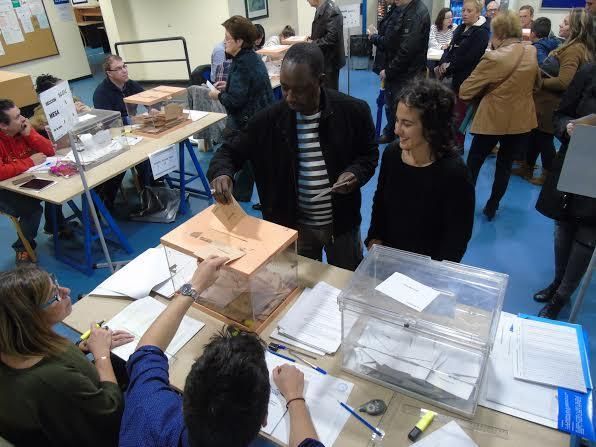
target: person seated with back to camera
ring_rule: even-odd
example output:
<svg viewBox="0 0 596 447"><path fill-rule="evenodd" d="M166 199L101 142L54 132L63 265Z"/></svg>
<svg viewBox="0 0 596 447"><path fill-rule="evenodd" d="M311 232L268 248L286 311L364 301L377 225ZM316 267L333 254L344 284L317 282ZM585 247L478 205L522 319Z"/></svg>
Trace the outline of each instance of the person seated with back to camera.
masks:
<svg viewBox="0 0 596 447"><path fill-rule="evenodd" d="M47 157L55 155L55 150L51 142L39 134L32 126L28 119L22 116L19 108L9 99L0 99L0 181L14 177L23 173L32 167L44 163ZM31 197L6 190L0 188L0 211L19 219L23 235L34 250L36 246L35 239L41 219L42 211L40 201ZM16 253L16 263L34 262L18 237L17 240L12 246Z"/></svg>
<svg viewBox="0 0 596 447"><path fill-rule="evenodd" d="M130 384L125 396L125 407L120 433L119 447L155 446L164 447L248 447L257 437L261 427L266 426L270 391L270 379L265 357L265 347L256 335L242 332L230 327L213 336L200 357L194 362L186 379L183 397L170 387L168 359L164 353L175 334L185 314L194 302L193 296L198 296L217 280L220 269L229 258L210 257L199 264L184 295L179 292L141 338L135 352L127 362ZM304 398L304 376L296 367L285 364L274 369L272 378L285 399L290 417L289 447L321 447Z"/></svg>
<svg viewBox="0 0 596 447"><path fill-rule="evenodd" d="M398 99L395 133L400 139L387 148L383 154L377 188L374 196L370 229L365 244L370 248L377 244L425 255L437 260L461 261L472 234L474 218L475 195L474 188L468 169L457 152L453 129L455 96L447 87L434 80L415 80L405 86Z"/></svg>
<svg viewBox="0 0 596 447"><path fill-rule="evenodd" d="M283 29L279 35L272 36L265 42L264 46L265 48L274 46L281 45L281 42L288 38L296 35L294 28L287 24Z"/></svg>

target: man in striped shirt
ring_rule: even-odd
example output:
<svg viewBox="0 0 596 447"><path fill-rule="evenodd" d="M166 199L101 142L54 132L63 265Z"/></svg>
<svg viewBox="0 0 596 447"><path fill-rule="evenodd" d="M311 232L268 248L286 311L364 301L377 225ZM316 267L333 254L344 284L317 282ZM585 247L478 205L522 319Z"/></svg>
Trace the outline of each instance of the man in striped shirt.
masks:
<svg viewBox="0 0 596 447"><path fill-rule="evenodd" d="M213 158L208 173L218 202L227 204L231 197L234 173L247 159L253 163L264 219L299 230L298 253L320 261L324 250L329 263L344 268L354 270L362 259L362 246L360 236L360 189L372 176L378 161L378 147L375 141L375 131L369 107L364 101L322 87L325 80L323 54L315 44L295 44L287 53L282 64L280 78L284 99L257 114L238 138L226 141Z"/></svg>

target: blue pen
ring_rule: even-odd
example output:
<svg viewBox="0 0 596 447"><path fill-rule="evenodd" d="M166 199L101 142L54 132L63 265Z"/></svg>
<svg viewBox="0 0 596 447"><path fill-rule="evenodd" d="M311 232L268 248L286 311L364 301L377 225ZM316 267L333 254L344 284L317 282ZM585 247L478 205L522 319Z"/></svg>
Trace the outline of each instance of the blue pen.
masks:
<svg viewBox="0 0 596 447"><path fill-rule="evenodd" d="M270 350L268 350L268 352L274 355L284 359L292 362L296 362L296 360L292 358L278 353Z"/></svg>
<svg viewBox="0 0 596 447"><path fill-rule="evenodd" d="M384 436L384 432L377 428L372 425L362 417L354 410L350 407L344 403L340 401L338 401L341 406L345 409L353 416L358 420L364 425L372 431L378 436L381 438L385 437Z"/></svg>
<svg viewBox="0 0 596 447"><path fill-rule="evenodd" d="M321 373L322 374L326 375L327 373L325 370L310 362L303 358L295 352L293 351L291 351L294 356L301 361L315 370Z"/></svg>

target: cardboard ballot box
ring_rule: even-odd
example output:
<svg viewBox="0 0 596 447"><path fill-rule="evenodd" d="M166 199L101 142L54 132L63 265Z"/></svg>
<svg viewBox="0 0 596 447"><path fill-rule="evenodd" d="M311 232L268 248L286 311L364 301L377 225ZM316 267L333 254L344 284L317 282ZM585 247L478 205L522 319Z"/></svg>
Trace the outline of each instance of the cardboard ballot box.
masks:
<svg viewBox="0 0 596 447"><path fill-rule="evenodd" d="M354 273L350 282L338 298L342 319L342 337L343 369L351 373L469 418L475 415L481 385L494 339L508 280L507 275L451 262L437 262L426 256L375 245Z"/></svg>
<svg viewBox="0 0 596 447"><path fill-rule="evenodd" d="M153 138L159 137L170 132L186 125L192 122L184 111L187 104L187 90L183 88L167 86L159 86L124 98L125 103L130 121L133 126L133 133L141 136Z"/></svg>
<svg viewBox="0 0 596 447"><path fill-rule="evenodd" d="M198 297L196 306L205 312L227 323L231 323L258 333L271 321L297 291L297 254L296 249L297 231L246 215L235 201L233 205L223 206L219 204L211 206L161 238L171 271L175 273L175 263L181 253L195 257L201 260L212 254L229 257L230 261L222 268L218 281Z"/></svg>

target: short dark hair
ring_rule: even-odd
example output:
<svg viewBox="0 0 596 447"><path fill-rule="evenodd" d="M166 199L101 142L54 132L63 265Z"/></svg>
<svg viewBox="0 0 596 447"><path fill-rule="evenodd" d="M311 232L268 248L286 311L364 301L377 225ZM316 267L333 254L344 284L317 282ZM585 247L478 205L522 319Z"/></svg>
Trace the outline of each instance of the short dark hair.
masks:
<svg viewBox="0 0 596 447"><path fill-rule="evenodd" d="M11 119L7 113L7 111L15 107L15 103L12 100L8 99L0 99L0 123L7 125L9 125L11 120Z"/></svg>
<svg viewBox="0 0 596 447"><path fill-rule="evenodd" d="M535 34L537 38L544 38L548 37L551 31L551 20L545 17L540 17L533 21L531 27L531 31Z"/></svg>
<svg viewBox="0 0 596 447"><path fill-rule="evenodd" d="M419 110L421 118L424 138L429 142L432 151L436 158L441 158L455 153L455 132L454 117L455 95L451 90L439 81L432 79L416 79L405 86L398 97L399 101L410 107Z"/></svg>
<svg viewBox="0 0 596 447"><path fill-rule="evenodd" d="M269 373L266 365L264 348L256 335L236 330L229 327L211 338L202 355L193 365L185 383L183 403L184 418L192 446L209 447L223 446L230 447L245 447L256 438L267 414L270 391Z"/></svg>
<svg viewBox="0 0 596 447"><path fill-rule="evenodd" d="M451 12L453 11L449 8L445 7L440 10L435 21L435 25L439 31L443 31L443 22L447 13L447 12Z"/></svg>
<svg viewBox="0 0 596 447"><path fill-rule="evenodd" d="M281 36L284 38L288 38L296 35L294 28L289 25L286 25L283 30L282 29Z"/></svg>
<svg viewBox="0 0 596 447"><path fill-rule="evenodd" d="M324 73L324 57L320 48L315 43L299 43L290 47L285 56L282 62L282 65L286 63L307 64L313 77L317 79Z"/></svg>
<svg viewBox="0 0 596 447"><path fill-rule="evenodd" d="M117 61L122 61L123 59L119 55L115 55L109 54L111 55L106 56L103 63L102 68L103 66L103 71L106 72L110 71L112 62Z"/></svg>
<svg viewBox="0 0 596 447"><path fill-rule="evenodd" d="M235 15L223 22L222 25L235 40L242 39L243 43L242 48L253 48L255 42L258 38L258 31L255 25L248 19L239 15Z"/></svg>
<svg viewBox="0 0 596 447"><path fill-rule="evenodd" d="M50 74L42 74L36 78L36 89L37 95L55 86L61 80Z"/></svg>
<svg viewBox="0 0 596 447"><path fill-rule="evenodd" d="M530 5L524 5L519 8L519 11L524 10L528 10L530 12L530 16L533 17L534 13L534 8Z"/></svg>

